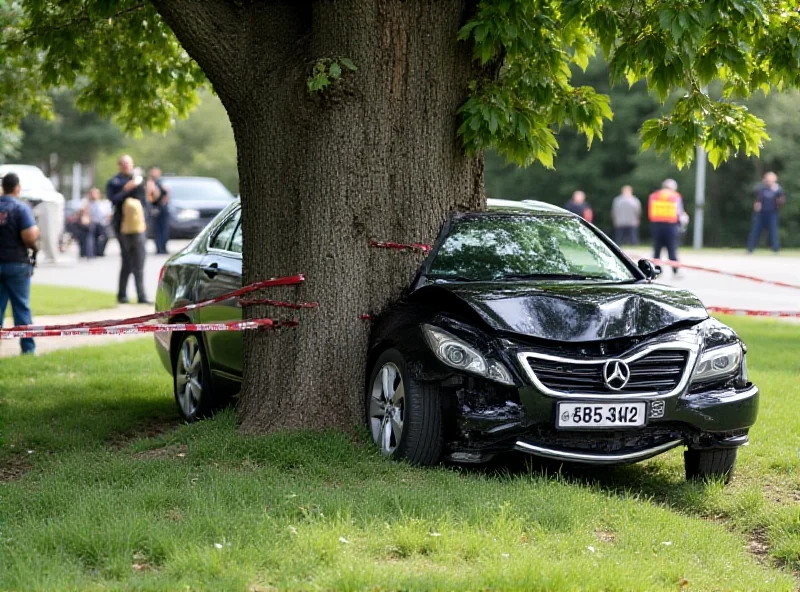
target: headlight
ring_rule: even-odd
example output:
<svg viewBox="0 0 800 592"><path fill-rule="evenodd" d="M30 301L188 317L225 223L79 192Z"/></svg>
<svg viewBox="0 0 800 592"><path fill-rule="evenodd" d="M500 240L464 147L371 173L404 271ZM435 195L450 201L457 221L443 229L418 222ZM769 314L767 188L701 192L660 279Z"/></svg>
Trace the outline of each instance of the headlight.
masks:
<svg viewBox="0 0 800 592"><path fill-rule="evenodd" d="M427 324L422 326L422 330L428 344L437 357L444 363L455 368L482 376L494 381L513 386L514 381L508 369L499 361L492 359L487 359L478 351L460 339L439 328Z"/></svg>
<svg viewBox="0 0 800 592"><path fill-rule="evenodd" d="M703 352L697 364L693 378L693 382L699 382L706 381L733 374L739 371L743 356L741 345L737 343L735 344L714 348Z"/></svg>
<svg viewBox="0 0 800 592"><path fill-rule="evenodd" d="M177 220L184 222L199 219L200 215L199 211L195 209L180 209L176 215Z"/></svg>

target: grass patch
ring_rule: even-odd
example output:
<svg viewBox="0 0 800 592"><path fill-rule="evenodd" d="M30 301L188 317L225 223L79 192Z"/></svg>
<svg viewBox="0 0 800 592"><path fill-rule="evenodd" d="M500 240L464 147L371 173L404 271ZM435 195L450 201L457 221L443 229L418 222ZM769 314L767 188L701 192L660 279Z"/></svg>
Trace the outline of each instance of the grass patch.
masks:
<svg viewBox="0 0 800 592"><path fill-rule="evenodd" d="M33 283L31 287L31 307L34 318L38 316L68 314L112 308L117 306L115 295L111 293L78 288L37 284ZM6 310L6 318L10 319L12 315L10 304Z"/></svg>
<svg viewBox="0 0 800 592"><path fill-rule="evenodd" d="M157 365L149 341L60 352L35 359L4 359L0 379L0 467L22 460L31 467L25 475L0 483L0 589L243 590L299 589L392 590L677 590L686 579L686 590L794 590L798 584L791 571L800 567L800 504L796 498L800 468L800 362L795 354L799 327L770 321L731 320L750 345L749 367L763 391L761 417L753 433L753 444L741 452L736 481L730 486L685 484L679 450L639 465L610 470L549 472L538 465L517 463L485 470L417 469L382 459L371 447L338 434L282 434L260 437L238 434L232 412L192 426L178 425L168 377Z"/></svg>

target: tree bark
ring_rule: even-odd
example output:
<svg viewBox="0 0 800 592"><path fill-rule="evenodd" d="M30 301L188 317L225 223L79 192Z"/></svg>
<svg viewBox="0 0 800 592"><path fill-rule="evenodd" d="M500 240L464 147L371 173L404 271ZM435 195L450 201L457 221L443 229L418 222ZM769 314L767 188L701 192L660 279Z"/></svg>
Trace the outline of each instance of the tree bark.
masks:
<svg viewBox="0 0 800 592"><path fill-rule="evenodd" d="M364 368L370 325L359 316L379 313L407 287L423 259L421 254L369 248L370 239L404 242L432 242L449 210L483 207L483 158L466 157L456 135L458 107L463 103L476 70L468 45L457 41L457 31L467 18L465 0L328 0L309 3L257 3L243 13L242 38L230 43L239 53L229 72L208 73L229 113L237 144L243 210L244 282L303 272L308 280L298 288L282 288L269 292L271 298L319 301L319 308L302 314L298 328L245 334L244 379L239 408L243 430L352 428L362 421ZM348 57L359 67L326 90L310 96L305 84L317 59ZM167 19L188 51L206 69L189 36ZM250 316L285 316L273 309L247 309Z"/></svg>

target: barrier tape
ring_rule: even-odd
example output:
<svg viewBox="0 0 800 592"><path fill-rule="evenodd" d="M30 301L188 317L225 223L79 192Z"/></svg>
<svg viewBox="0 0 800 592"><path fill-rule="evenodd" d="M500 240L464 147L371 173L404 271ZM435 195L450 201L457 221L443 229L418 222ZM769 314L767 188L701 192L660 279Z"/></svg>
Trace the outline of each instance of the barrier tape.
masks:
<svg viewBox="0 0 800 592"><path fill-rule="evenodd" d="M659 259L651 259L649 260L658 265L695 270L738 278L760 283L794 289L800 289L800 285L773 280L769 280L753 276L694 265L682 263L678 261L674 261Z"/></svg>
<svg viewBox="0 0 800 592"><path fill-rule="evenodd" d="M16 326L9 329L0 329L0 336L9 331L65 330L88 327L108 327L143 323L184 313L202 308L251 293L264 288L282 286L300 285L306 279L302 273L292 276L274 278L253 283L233 291L214 298L164 311L123 319L96 321L59 325L34 325Z"/></svg>
<svg viewBox="0 0 800 592"><path fill-rule="evenodd" d="M261 305L279 307L294 309L304 309L317 308L320 304L317 302L304 302L296 303L266 299L240 299L239 302L241 306L252 306Z"/></svg>
<svg viewBox="0 0 800 592"><path fill-rule="evenodd" d="M711 313L715 313L742 316L771 317L776 318L800 318L800 311L769 311L742 309L739 309L724 307L710 306L706 309Z"/></svg>
<svg viewBox="0 0 800 592"><path fill-rule="evenodd" d="M268 318L241 321L233 321L213 323L140 324L131 324L103 327L83 327L63 329L31 329L23 330L11 329L0 332L0 340L26 338L37 338L63 336L87 336L145 334L159 332L204 332L227 331L239 331L270 328L278 326L296 326L296 321L277 322Z"/></svg>
<svg viewBox="0 0 800 592"><path fill-rule="evenodd" d="M379 248L384 248L402 250L410 250L412 251L417 250L427 254L431 249L430 245L422 243L397 243L389 241L381 241L371 240L369 244L370 247Z"/></svg>

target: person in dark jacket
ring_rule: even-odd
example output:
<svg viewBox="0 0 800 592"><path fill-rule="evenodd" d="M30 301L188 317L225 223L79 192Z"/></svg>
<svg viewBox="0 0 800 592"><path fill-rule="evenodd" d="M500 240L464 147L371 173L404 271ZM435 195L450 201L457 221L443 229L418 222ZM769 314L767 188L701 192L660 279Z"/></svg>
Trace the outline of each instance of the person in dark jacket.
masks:
<svg viewBox="0 0 800 592"><path fill-rule="evenodd" d="M130 198L140 202L142 211L146 212L148 208L146 186L142 177L135 174L133 159L128 155L124 155L118 161L119 173L107 182L107 196L114 207L112 223L121 248L122 262L120 273L118 292L118 303L128 303L127 287L130 276L134 276L139 303L150 303L146 295L143 278L143 272L145 253L145 233L122 233L122 227L126 200Z"/></svg>
<svg viewBox="0 0 800 592"><path fill-rule="evenodd" d="M151 214L153 223L154 239L157 254L167 254L167 244L169 237L170 226L169 205L169 192L164 186L161 179L161 169L158 167L151 167L147 186L148 196L148 201L151 205Z"/></svg>
<svg viewBox="0 0 800 592"><path fill-rule="evenodd" d="M752 253L758 245L763 230L768 229L771 248L774 252L778 252L780 247L778 229L778 216L780 208L786 201L786 197L782 188L778 183L778 176L773 172L769 172L764 175L762 184L757 188L753 211L753 220L751 232L748 238L747 247L748 253Z"/></svg>
<svg viewBox="0 0 800 592"><path fill-rule="evenodd" d="M565 204L564 208L573 213L582 217L588 222L592 222L593 218L593 211L590 205L586 201L586 194L582 191L579 190L574 192L570 200Z"/></svg>
<svg viewBox="0 0 800 592"><path fill-rule="evenodd" d="M2 177L2 195L0 195L0 328L2 326L7 304L11 302L14 325L19 326L32 324L30 304L30 290L32 269L29 249L35 250L39 232L31 208L18 199L21 189L18 175L11 172ZM22 354L35 354L35 341L30 338L22 338L21 343Z"/></svg>

